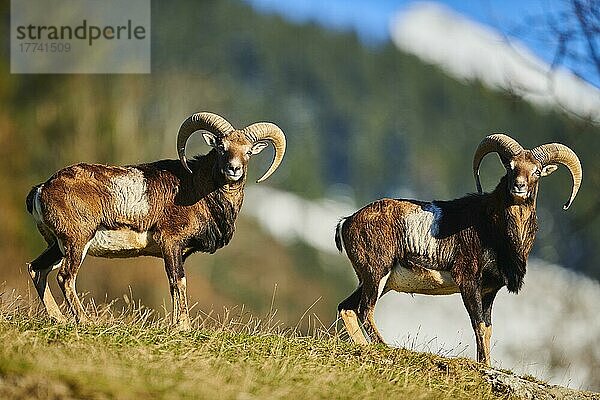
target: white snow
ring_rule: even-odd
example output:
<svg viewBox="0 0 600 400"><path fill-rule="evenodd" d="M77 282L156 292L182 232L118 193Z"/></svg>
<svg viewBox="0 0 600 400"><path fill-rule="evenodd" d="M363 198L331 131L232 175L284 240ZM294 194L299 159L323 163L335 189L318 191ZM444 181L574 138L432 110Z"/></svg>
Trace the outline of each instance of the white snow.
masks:
<svg viewBox="0 0 600 400"><path fill-rule="evenodd" d="M562 108L579 115L590 116L595 122L600 122L600 91L565 69L551 70L550 66L513 38L508 41L505 36L490 28L467 18L438 3L430 2L414 3L393 18L390 27L390 34L394 43L402 50L414 54L426 62L440 66L450 74L460 79L479 80L489 87L494 88L508 89L535 104Z"/></svg>

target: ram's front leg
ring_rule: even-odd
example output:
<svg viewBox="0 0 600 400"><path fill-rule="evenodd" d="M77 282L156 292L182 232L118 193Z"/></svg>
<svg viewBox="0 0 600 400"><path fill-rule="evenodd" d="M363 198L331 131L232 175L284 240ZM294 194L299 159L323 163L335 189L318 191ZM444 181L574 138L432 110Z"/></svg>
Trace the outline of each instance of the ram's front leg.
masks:
<svg viewBox="0 0 600 400"><path fill-rule="evenodd" d="M470 318L472 327L475 335L477 350L477 361L489 366L491 365L490 350L491 324L485 324L481 291L479 283L476 279L469 279L463 284L459 286L462 298Z"/></svg>
<svg viewBox="0 0 600 400"><path fill-rule="evenodd" d="M169 282L170 292L171 293L173 309L172 314L172 322L175 328L186 331L191 329L188 307L186 289L186 281L182 258L182 249L178 246L168 245L163 248L163 256L165 264L165 268Z"/></svg>
<svg viewBox="0 0 600 400"><path fill-rule="evenodd" d="M494 288L483 291L482 298L483 316L485 324L484 347L485 352L487 352L489 359L490 349L490 344L492 333L492 321L491 316L493 303L499 288Z"/></svg>

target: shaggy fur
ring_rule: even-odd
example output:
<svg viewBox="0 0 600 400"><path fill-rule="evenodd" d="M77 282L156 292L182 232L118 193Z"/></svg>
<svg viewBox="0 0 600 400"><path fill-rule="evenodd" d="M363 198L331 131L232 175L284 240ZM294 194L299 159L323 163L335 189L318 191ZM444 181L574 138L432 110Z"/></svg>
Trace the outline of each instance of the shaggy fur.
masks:
<svg viewBox="0 0 600 400"><path fill-rule="evenodd" d="M537 229L535 208L537 191L537 180L532 180L529 185L531 195L525 200L515 200L510 192L511 185L522 171L505 175L492 193L470 195L456 200L427 202L410 200L382 199L369 204L340 222L336 230L335 241L339 250L344 249L359 279L359 287L337 307L345 322L353 312L363 324L367 334L373 341L384 342L374 323L373 312L378 298L389 290L425 294L440 294L461 293L476 335L479 361L489 363L489 339L491 335L491 307L497 291L506 284L509 291L517 293L523 284L527 259L533 244Z"/></svg>
<svg viewBox="0 0 600 400"><path fill-rule="evenodd" d="M234 233L236 219L242 205L246 178L247 148L250 142L244 142L241 150L230 144L230 152L241 152L238 156L245 157L243 177L236 181L227 180L219 170L219 152L213 148L207 155L197 157L188 163L194 174L188 173L178 160L165 160L139 165L122 167L93 164L77 164L58 171L44 183L36 186L29 193L26 200L27 209L34 217L40 231L48 243L48 249L30 264L29 268L37 290L49 313L58 320L64 319L47 288L47 275L54 268L59 268L58 280L67 301L78 322L87 318L75 291L75 281L78 270L86 254L107 258L122 257L152 256L164 258L173 300L173 322L185 329L189 326L183 261L194 252L213 253L229 243Z"/></svg>

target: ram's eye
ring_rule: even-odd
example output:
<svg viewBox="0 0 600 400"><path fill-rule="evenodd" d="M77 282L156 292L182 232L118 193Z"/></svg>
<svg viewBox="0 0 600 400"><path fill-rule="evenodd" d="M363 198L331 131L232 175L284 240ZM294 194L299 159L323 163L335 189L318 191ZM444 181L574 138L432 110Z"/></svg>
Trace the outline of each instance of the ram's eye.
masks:
<svg viewBox="0 0 600 400"><path fill-rule="evenodd" d="M534 175L539 177L540 175L541 177L541 170L537 169L534 171Z"/></svg>
<svg viewBox="0 0 600 400"><path fill-rule="evenodd" d="M250 151L247 151L246 155L249 156L253 155L252 154L252 150L248 150Z"/></svg>

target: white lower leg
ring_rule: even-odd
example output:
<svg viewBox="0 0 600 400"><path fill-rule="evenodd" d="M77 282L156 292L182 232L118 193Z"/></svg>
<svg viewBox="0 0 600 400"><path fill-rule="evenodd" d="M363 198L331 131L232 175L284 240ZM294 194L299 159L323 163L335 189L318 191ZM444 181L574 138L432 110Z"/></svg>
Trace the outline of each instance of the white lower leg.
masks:
<svg viewBox="0 0 600 400"><path fill-rule="evenodd" d="M178 325L182 330L189 330L191 327L188 308L186 290L186 279L187 278L183 277L177 281L177 286L174 292L178 295L173 298L174 308L177 303L178 312L176 320L174 314L174 324Z"/></svg>
<svg viewBox="0 0 600 400"><path fill-rule="evenodd" d="M61 264L60 262L45 270L34 270L28 265L28 270L33 282L39 297L49 316L60 322L65 322L66 319L61 312L53 296L47 283L47 276L52 270L58 268Z"/></svg>
<svg viewBox="0 0 600 400"><path fill-rule="evenodd" d="M351 310L341 310L340 313L345 326L350 336L354 343L364 345L369 344L369 341L366 337L366 335L359 323L358 318L355 312Z"/></svg>

